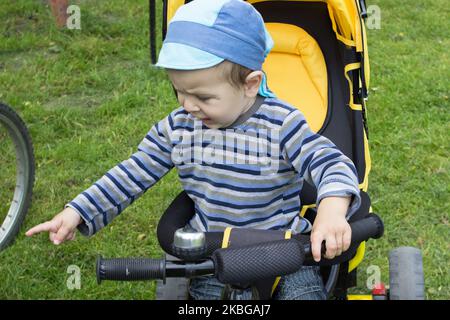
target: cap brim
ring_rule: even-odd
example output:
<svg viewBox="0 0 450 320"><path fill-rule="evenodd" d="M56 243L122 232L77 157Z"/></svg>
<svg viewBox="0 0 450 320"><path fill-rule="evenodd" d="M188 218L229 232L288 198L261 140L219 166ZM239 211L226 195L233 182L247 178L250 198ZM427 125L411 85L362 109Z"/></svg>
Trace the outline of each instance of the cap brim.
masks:
<svg viewBox="0 0 450 320"><path fill-rule="evenodd" d="M176 43L164 43L160 51L158 61L155 65L157 67L182 70L191 70L208 68L221 63L224 59L207 52L187 45Z"/></svg>

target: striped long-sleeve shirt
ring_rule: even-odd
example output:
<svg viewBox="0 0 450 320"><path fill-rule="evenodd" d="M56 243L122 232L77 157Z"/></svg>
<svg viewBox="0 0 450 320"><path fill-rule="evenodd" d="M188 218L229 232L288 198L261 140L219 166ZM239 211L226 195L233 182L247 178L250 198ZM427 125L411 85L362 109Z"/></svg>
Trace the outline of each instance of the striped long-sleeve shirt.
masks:
<svg viewBox="0 0 450 320"><path fill-rule="evenodd" d="M264 229L290 229L294 232L305 232L311 229L310 223L299 215L301 205L299 195L305 180L317 188L317 204L326 196L354 196L347 217L351 216L361 205L356 170L352 162L328 139L311 131L302 113L294 107L276 98L264 98L259 96L254 105L227 128L209 129L200 121L179 107L153 126L139 145L136 153L110 170L90 187L65 206L77 210L84 222L78 227L82 234L90 236L102 228L173 168L177 167L182 186L195 204L195 214L189 223L194 229L204 231L219 231L228 226Z"/></svg>

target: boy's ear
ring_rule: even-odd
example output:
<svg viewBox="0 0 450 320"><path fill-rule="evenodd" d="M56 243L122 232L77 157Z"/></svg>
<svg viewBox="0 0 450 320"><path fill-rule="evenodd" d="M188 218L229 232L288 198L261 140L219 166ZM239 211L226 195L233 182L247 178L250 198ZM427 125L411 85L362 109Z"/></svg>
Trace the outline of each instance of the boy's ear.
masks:
<svg viewBox="0 0 450 320"><path fill-rule="evenodd" d="M251 98L255 97L258 93L259 88L262 80L263 75L263 71L252 71L246 78L244 86L246 96Z"/></svg>

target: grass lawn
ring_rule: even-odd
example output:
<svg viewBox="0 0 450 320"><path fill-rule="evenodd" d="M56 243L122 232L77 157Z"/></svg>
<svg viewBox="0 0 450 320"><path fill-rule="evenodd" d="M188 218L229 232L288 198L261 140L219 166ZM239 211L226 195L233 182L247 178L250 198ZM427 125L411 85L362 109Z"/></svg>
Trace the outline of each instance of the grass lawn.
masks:
<svg viewBox="0 0 450 320"><path fill-rule="evenodd" d="M45 234L26 239L24 232L30 227L53 217L69 201L93 183L109 169L132 154L151 126L177 106L168 80L164 72L151 67L149 62L147 1L81 1L70 1L81 7L81 30L58 30L55 25L46 1L19 0L0 2L0 99L18 111L26 122L33 138L37 166L34 201L19 235L13 245L0 253L0 299L154 299L154 283L121 283L105 282L100 286L96 285L95 262L98 254L108 257L135 256L159 257L162 253L155 235L158 218L181 189L174 169L106 228L90 239L79 236L76 241L55 247ZM388 282L388 251L397 246L415 246L423 251L427 299L450 299L449 156L449 62L450 41L448 35L449 8L446 0L372 0L367 2L381 7L381 30L368 30L371 65L371 86L368 110L372 164L369 187L373 209L384 218L386 230L383 239L369 242L367 255L359 270L359 286L352 292L369 292L366 288L369 266L374 265L380 267L382 280ZM66 285L69 265L77 265L81 271L81 290L69 290Z"/></svg>

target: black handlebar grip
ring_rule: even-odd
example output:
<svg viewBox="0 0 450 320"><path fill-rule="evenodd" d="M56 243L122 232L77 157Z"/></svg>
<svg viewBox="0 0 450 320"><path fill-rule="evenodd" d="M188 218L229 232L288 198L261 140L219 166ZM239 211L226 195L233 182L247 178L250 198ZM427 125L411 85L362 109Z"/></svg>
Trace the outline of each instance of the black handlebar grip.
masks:
<svg viewBox="0 0 450 320"><path fill-rule="evenodd" d="M351 243L358 243L369 240L369 238L376 239L380 238L384 232L384 226L382 221L380 217L375 214L370 214L367 218L351 223L352 234L352 238Z"/></svg>
<svg viewBox="0 0 450 320"><path fill-rule="evenodd" d="M304 249L301 243L294 239L289 239L262 243L257 245L246 246L237 248L217 249L212 256L215 267L216 277L220 282L231 284L251 283L258 280L289 274L295 272L302 266L304 259Z"/></svg>
<svg viewBox="0 0 450 320"><path fill-rule="evenodd" d="M105 259L98 257L97 262L97 282L100 284L102 280L134 281L154 279L165 279L165 259L156 260L158 259L138 258L127 258Z"/></svg>

